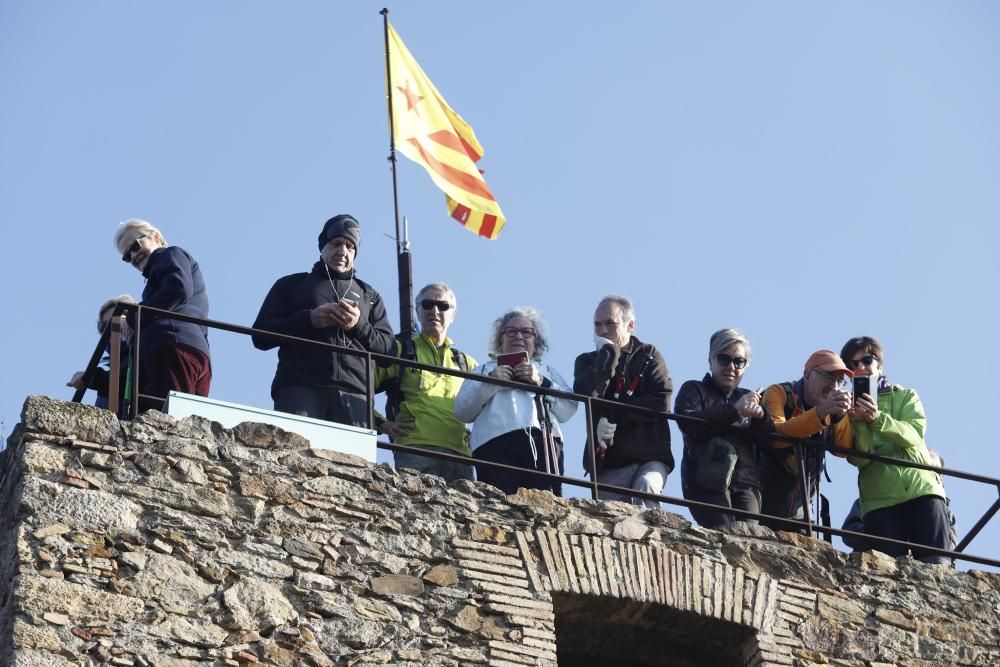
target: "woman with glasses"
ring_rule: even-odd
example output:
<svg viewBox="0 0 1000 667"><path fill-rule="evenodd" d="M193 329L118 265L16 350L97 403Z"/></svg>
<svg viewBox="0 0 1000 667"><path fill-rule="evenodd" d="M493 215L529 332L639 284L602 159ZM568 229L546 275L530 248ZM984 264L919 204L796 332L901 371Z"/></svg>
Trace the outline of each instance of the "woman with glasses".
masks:
<svg viewBox="0 0 1000 667"><path fill-rule="evenodd" d="M716 332L710 337L709 371L702 379L686 381L680 389L675 402L675 413L705 421L677 420L685 441L681 472L683 494L686 499L758 513L761 508L761 484L757 471L754 445L748 430L747 436L728 427L767 432L768 428L759 393L739 387L751 357L750 343L743 332L726 328ZM722 512L691 508L691 514L701 526L719 528L747 519Z"/></svg>
<svg viewBox="0 0 1000 667"><path fill-rule="evenodd" d="M476 464L477 480L488 483L509 494L521 488L550 490L557 495L561 495L561 484L531 473L537 471L562 474L562 435L557 423L566 421L576 412L577 404L572 400L543 396L533 391L536 386L570 392L561 375L541 360L548 349L546 326L539 312L531 308L519 307L508 310L494 322L489 343L490 361L478 367L472 372L501 380L522 383L524 388L511 388L489 383L465 381L455 400L455 416L462 421L473 424L470 444L475 460L516 466L523 470L511 470Z"/></svg>
<svg viewBox="0 0 1000 667"><path fill-rule="evenodd" d="M840 356L857 377L868 377L875 396L867 393L856 394L854 405L848 413L852 423L854 448L859 451L929 465L938 465L924 442L926 419L920 398L914 390L890 383L883 375L884 352L882 345L873 337L864 336L850 339L843 347ZM945 491L939 473L859 458L851 457L848 461L859 468L858 482L864 531L870 535L921 544L944 549L949 548L950 520ZM949 558L915 550L913 556L927 563L950 564ZM906 555L907 550L903 547L880 545L875 548L892 556Z"/></svg>

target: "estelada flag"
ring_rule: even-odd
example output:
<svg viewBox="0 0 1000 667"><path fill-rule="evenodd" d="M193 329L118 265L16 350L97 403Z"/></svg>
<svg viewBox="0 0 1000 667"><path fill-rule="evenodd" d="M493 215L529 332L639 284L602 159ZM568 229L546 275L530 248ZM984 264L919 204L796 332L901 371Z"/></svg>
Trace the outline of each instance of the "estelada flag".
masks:
<svg viewBox="0 0 1000 667"><path fill-rule="evenodd" d="M483 150L470 126L452 110L406 48L393 27L389 24L389 77L391 84L389 95L392 107L393 132L396 148L407 157L425 168L437 186L445 192L449 214L469 230L488 239L496 239L505 224L505 218L476 164L483 155Z"/></svg>

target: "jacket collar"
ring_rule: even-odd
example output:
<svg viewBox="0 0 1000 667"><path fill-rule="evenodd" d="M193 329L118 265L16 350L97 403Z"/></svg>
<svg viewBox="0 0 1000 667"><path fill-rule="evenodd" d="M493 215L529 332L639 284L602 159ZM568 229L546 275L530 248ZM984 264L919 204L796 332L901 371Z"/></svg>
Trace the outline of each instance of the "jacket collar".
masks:
<svg viewBox="0 0 1000 667"><path fill-rule="evenodd" d="M731 401L735 401L741 394L739 385L734 389L729 396L726 396L724 391L717 384L710 372L706 372L706 373L702 380L703 385L707 388L721 396L727 400Z"/></svg>
<svg viewBox="0 0 1000 667"><path fill-rule="evenodd" d="M149 276L149 272L151 268L152 263L155 256L168 246L164 246L155 249L150 253L142 272L143 277L148 280Z"/></svg>
<svg viewBox="0 0 1000 667"><path fill-rule="evenodd" d="M329 270L329 275L335 280L349 280L355 277L355 270L353 268L346 272L340 272ZM327 268L324 262L321 260L315 263L311 272L317 274L323 277L327 277Z"/></svg>
<svg viewBox="0 0 1000 667"><path fill-rule="evenodd" d="M428 338L423 332L419 332L415 338L419 340L423 340L425 344L436 349L440 346L435 345L435 343ZM446 336L443 343L440 347L442 349L451 347L453 343L452 339Z"/></svg>

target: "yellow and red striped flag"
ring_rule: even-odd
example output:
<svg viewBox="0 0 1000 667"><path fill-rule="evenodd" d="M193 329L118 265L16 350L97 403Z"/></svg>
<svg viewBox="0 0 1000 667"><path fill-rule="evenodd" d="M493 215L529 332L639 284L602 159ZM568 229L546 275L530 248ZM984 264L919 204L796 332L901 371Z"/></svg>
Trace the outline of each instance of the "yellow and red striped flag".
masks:
<svg viewBox="0 0 1000 667"><path fill-rule="evenodd" d="M392 26L388 24L390 93L393 124L392 131L397 149L407 157L425 168L437 186L445 192L449 214L469 230L488 239L496 239L505 224L505 218L476 164L483 155L483 150L470 126L451 109L407 49Z"/></svg>

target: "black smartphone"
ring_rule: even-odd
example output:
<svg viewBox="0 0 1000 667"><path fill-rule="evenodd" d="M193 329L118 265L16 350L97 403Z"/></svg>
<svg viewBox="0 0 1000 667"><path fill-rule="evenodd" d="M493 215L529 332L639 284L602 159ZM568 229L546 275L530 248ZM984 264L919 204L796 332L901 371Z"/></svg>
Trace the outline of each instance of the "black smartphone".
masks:
<svg viewBox="0 0 1000 667"><path fill-rule="evenodd" d="M861 394L869 394L874 399L875 397L871 389L871 376L855 376L853 379L853 390L854 402L856 405Z"/></svg>

